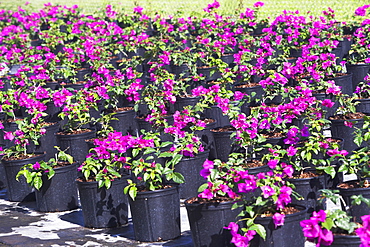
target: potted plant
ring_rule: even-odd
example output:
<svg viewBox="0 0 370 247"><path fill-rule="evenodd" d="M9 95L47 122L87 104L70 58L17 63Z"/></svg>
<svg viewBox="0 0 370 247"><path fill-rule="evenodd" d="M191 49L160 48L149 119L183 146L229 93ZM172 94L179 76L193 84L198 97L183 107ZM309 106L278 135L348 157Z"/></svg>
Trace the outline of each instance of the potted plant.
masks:
<svg viewBox="0 0 370 247"><path fill-rule="evenodd" d="M366 5L358 8L359 9L363 8L362 14L359 16L355 10L355 16L362 18L361 23L359 27L355 31L352 36L353 42L349 51L349 55L346 58L348 72L353 73L353 77L352 84L354 89L356 88L359 82L363 81L368 72L370 67L369 50L368 46L370 42L365 38L369 31L369 20L366 16ZM360 11L357 12L360 13Z"/></svg>
<svg viewBox="0 0 370 247"><path fill-rule="evenodd" d="M81 164L85 159L85 157L88 153L88 147L84 140L95 137L96 130L91 126L92 120L90 113L90 108L97 108L97 105L96 101L98 97L97 93L95 92L84 89L78 90L74 95L70 90L63 88L53 93L53 98L56 106L62 107L62 111L58 115L62 120L60 132L56 133L57 141L58 146L69 154L72 155L75 161Z"/></svg>
<svg viewBox="0 0 370 247"><path fill-rule="evenodd" d="M84 225L87 227L98 228L113 227L128 224L128 201L127 196L123 194L123 190L127 185L127 180L130 176L128 172L123 168L128 159L125 155L131 144L135 139L130 136L123 136L121 132L114 131L109 133L105 138L98 138L94 139L94 147L89 152L79 169L82 173L82 177L77 178L76 183L79 191L82 210L84 217Z"/></svg>
<svg viewBox="0 0 370 247"><path fill-rule="evenodd" d="M319 246L357 246L368 243L368 235L366 230L369 226L368 225L369 216L367 215L362 216L363 221L362 225L352 222L351 217L344 211L340 209L334 209L330 210L321 210L313 213L313 216L300 222L304 235L308 241L316 243ZM339 203L339 196L333 193L335 191L327 190L322 191L323 198L329 198L334 203Z"/></svg>
<svg viewBox="0 0 370 247"><path fill-rule="evenodd" d="M367 180L369 176L369 168L368 170L369 162L369 151L368 146L360 149L356 150L349 156L342 155L338 154L339 159L342 163L338 170L350 174L356 174L356 179L338 184L337 186L339 193L343 198L345 203L342 207L348 214L352 216L355 222L361 222L360 217L368 213L368 207L366 204L370 197L370 191L369 184ZM347 204L348 208L344 208Z"/></svg>
<svg viewBox="0 0 370 247"><path fill-rule="evenodd" d="M220 160L215 160L213 161L207 160L203 163L203 167L199 175L207 182L199 187L199 195L185 199L185 204L187 211L194 246L231 246L231 232L223 228L227 226L232 222L236 221L241 210L237 208L233 210L235 202L241 199L240 195L239 195L233 191L236 191L235 185L232 181L232 177L237 174L237 171L232 171L232 162L223 162Z"/></svg>
<svg viewBox="0 0 370 247"><path fill-rule="evenodd" d="M24 119L17 119L15 122L17 126L16 130L7 132L4 134L4 138L10 141L11 145L5 148L3 152L4 155L1 161L4 166L7 182L7 196L10 201L15 201L34 200L32 187L28 186L27 181L22 177L17 182L16 176L21 168L26 164L39 162L45 158L45 153L37 153L29 152L28 147L30 143L38 144L38 140L45 131L39 122L31 122L31 116Z"/></svg>
<svg viewBox="0 0 370 247"><path fill-rule="evenodd" d="M227 192L232 187L232 192L241 197L233 207L242 209L237 221L230 223L226 228L230 230L232 237L231 242L238 246L242 244L254 246L279 246L288 242L304 244L303 234L297 232L297 226L299 226L299 221L305 218L307 209L302 206L289 205L293 191L289 184L280 179L284 176L292 177L293 171L291 166L285 164L279 165L280 169L274 169L270 171L252 175L242 166L233 166L235 160L229 159L230 168L226 172L227 176L222 178L233 185L225 186L220 185L218 189ZM208 195L214 183L208 183L208 189L204 185L204 195ZM204 174L212 174L212 166L204 171ZM220 183L215 183L216 188Z"/></svg>
<svg viewBox="0 0 370 247"><path fill-rule="evenodd" d="M73 157L67 154L59 149L59 153L55 154L55 158L52 158L48 161L41 161L24 165L18 173L16 179L19 181L20 176L24 176L28 184L36 189L35 193L36 197L36 207L38 211L45 212L56 212L72 210L78 208L78 202L77 189L75 181L77 174L77 163L73 162ZM62 191L59 186L64 186Z"/></svg>
<svg viewBox="0 0 370 247"><path fill-rule="evenodd" d="M370 81L370 77L366 76L362 81L358 83L357 87L355 87L354 96L354 101L356 109L357 112L361 112L365 114L370 114Z"/></svg>
<svg viewBox="0 0 370 247"><path fill-rule="evenodd" d="M163 150L169 143L161 143L158 133L150 133L150 132L132 142L131 148L132 158L126 166L135 176L133 181L129 179L129 183L124 190L125 194L129 194L129 200L134 228L135 240L149 242L167 240L176 238L181 234L180 227L180 203L178 187L170 181L177 183L184 183L184 177L179 173L174 171L176 163L180 160L181 156L173 153L163 152ZM169 160L160 163L160 158L169 158Z"/></svg>

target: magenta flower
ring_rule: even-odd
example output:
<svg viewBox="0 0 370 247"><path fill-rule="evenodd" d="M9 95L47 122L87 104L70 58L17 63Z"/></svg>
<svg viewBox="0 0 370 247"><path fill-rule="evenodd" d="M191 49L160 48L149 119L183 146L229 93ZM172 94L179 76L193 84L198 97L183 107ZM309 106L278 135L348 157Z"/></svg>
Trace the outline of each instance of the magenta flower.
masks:
<svg viewBox="0 0 370 247"><path fill-rule="evenodd" d="M284 214L276 213L272 216L272 218L276 229L279 226L283 226L284 224L285 219L285 215Z"/></svg>
<svg viewBox="0 0 370 247"><path fill-rule="evenodd" d="M317 220L308 219L300 222L301 227L303 228L302 230L304 235L309 241L313 241L316 238L318 238L321 231L321 229L319 225L318 224Z"/></svg>
<svg viewBox="0 0 370 247"><path fill-rule="evenodd" d="M269 160L267 164L268 164L268 165L271 169L275 169L275 168L279 162L279 160L275 159L271 159L273 160Z"/></svg>
<svg viewBox="0 0 370 247"><path fill-rule="evenodd" d="M333 234L332 232L326 229L322 229L319 234L317 246L321 246L322 245L326 246L330 246L332 243L334 239Z"/></svg>
<svg viewBox="0 0 370 247"><path fill-rule="evenodd" d="M293 146L289 146L287 150L287 154L288 156L292 156L296 155L297 151L297 149Z"/></svg>
<svg viewBox="0 0 370 247"><path fill-rule="evenodd" d="M362 227L356 229L356 234L360 237L361 241L361 243L360 247L370 247L370 215L363 215L365 216L361 216L362 223Z"/></svg>
<svg viewBox="0 0 370 247"><path fill-rule="evenodd" d="M276 202L277 209L283 209L286 205L290 203L291 201L292 188L284 185L284 186L281 187L280 192L280 193Z"/></svg>
<svg viewBox="0 0 370 247"><path fill-rule="evenodd" d="M264 198L266 198L270 197L276 193L274 189L272 187L268 186L261 186L262 193Z"/></svg>
<svg viewBox="0 0 370 247"><path fill-rule="evenodd" d="M344 150L340 150L339 152L338 148L334 149L331 149L327 151L327 153L330 157L335 155L339 155L346 156L348 153L348 151Z"/></svg>
<svg viewBox="0 0 370 247"><path fill-rule="evenodd" d="M133 10L133 12L138 14L142 15L143 7L140 6L136 6Z"/></svg>
<svg viewBox="0 0 370 247"><path fill-rule="evenodd" d="M32 168L36 170L40 169L40 165L37 161L32 167L34 167Z"/></svg>
<svg viewBox="0 0 370 247"><path fill-rule="evenodd" d="M234 222L230 222L228 226L224 228L230 230L232 237L231 243L232 243L237 247L248 247L249 245L249 243L253 238L256 233L256 231L252 230L248 230L245 234L244 236L243 236L238 233L239 225Z"/></svg>
<svg viewBox="0 0 370 247"><path fill-rule="evenodd" d="M360 16L365 16L366 14L366 9L370 7L370 5L363 5L365 6L358 7L355 11L355 15Z"/></svg>
<svg viewBox="0 0 370 247"><path fill-rule="evenodd" d="M317 212L314 211L312 215L314 215L309 219L314 219L321 222L325 222L326 218L326 212L323 210L321 210Z"/></svg>
<svg viewBox="0 0 370 247"><path fill-rule="evenodd" d="M253 4L255 5L252 5L256 8L263 7L264 5L264 3L259 1Z"/></svg>
<svg viewBox="0 0 370 247"><path fill-rule="evenodd" d="M214 162L207 159L203 164L203 168L205 168L200 171L200 175L204 178L207 179L207 178L211 173L211 171L210 170L214 168Z"/></svg>
<svg viewBox="0 0 370 247"><path fill-rule="evenodd" d="M238 192L243 193L247 193L253 191L257 188L256 180L254 176L252 175L246 175L244 179L244 183L239 183L238 186Z"/></svg>
<svg viewBox="0 0 370 247"><path fill-rule="evenodd" d="M294 170L293 166L291 165L287 165L287 164L283 162L281 165L283 169L283 173L287 174L286 175L286 176L291 177L293 176Z"/></svg>
<svg viewBox="0 0 370 247"><path fill-rule="evenodd" d="M333 107L335 103L333 102L329 99L326 99L322 101L322 105L329 108Z"/></svg>
<svg viewBox="0 0 370 247"><path fill-rule="evenodd" d="M4 133L4 139L8 140L13 141L15 137L14 136L12 132L5 132L4 130L5 135Z"/></svg>
<svg viewBox="0 0 370 247"><path fill-rule="evenodd" d="M198 197L208 199L208 200L213 198L213 194L211 190L207 188L208 189L206 189L198 195Z"/></svg>
<svg viewBox="0 0 370 247"><path fill-rule="evenodd" d="M353 127L353 122L348 121L344 121L344 125L351 128Z"/></svg>
<svg viewBox="0 0 370 247"><path fill-rule="evenodd" d="M310 135L309 128L307 126L303 126L301 130L301 136L304 137L309 137Z"/></svg>

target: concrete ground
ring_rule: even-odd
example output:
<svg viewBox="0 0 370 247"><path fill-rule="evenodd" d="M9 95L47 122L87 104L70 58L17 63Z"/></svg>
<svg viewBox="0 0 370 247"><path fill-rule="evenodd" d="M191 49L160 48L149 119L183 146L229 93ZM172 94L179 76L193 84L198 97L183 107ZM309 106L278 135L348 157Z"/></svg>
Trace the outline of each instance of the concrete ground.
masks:
<svg viewBox="0 0 370 247"><path fill-rule="evenodd" d="M93 247L97 246L108 247L129 247L133 246L144 247L154 246L179 247L192 247L193 245L185 207L181 205L181 225L182 235L178 238L174 240L164 242L146 243L142 243L134 240L133 226L130 219L128 225L117 228L97 229L92 229L83 227L83 218L81 209L63 212L51 213L40 213L35 210L36 205L35 202L9 202L6 198L6 190L0 190L0 247L59 247L63 246L84 247ZM307 242L304 247L314 247L315 245Z"/></svg>
<svg viewBox="0 0 370 247"><path fill-rule="evenodd" d="M181 237L170 241L154 243L141 243L134 240L133 226L130 219L129 224L118 228L96 229L91 229L83 227L83 218L81 209L70 211L54 213L41 213L34 210L36 206L35 202L10 202L6 200L6 190L0 190L0 247L6 247L11 246L18 247L34 247L43 246L47 247L74 246L88 247L93 246L118 246L122 247L141 246L145 247L148 246L189 247L193 246L192 240L185 207L181 206L181 227L182 233Z"/></svg>

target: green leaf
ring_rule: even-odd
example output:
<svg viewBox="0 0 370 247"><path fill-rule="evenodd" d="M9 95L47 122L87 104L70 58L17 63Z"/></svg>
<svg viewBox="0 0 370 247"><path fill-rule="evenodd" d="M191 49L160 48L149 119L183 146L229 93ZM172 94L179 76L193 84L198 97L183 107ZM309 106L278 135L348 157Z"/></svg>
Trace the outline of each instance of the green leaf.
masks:
<svg viewBox="0 0 370 247"><path fill-rule="evenodd" d="M256 224L252 225L249 229L249 230L253 230L257 232L261 238L262 237L265 241L266 237L266 231L264 227L262 225L258 224Z"/></svg>
<svg viewBox="0 0 370 247"><path fill-rule="evenodd" d="M322 226L328 230L331 230L332 226L333 228L334 223L332 219L330 218L326 218L325 222L322 223Z"/></svg>
<svg viewBox="0 0 370 247"><path fill-rule="evenodd" d="M172 157L174 154L170 152L163 152L157 157L161 157L159 158L164 157Z"/></svg>
<svg viewBox="0 0 370 247"><path fill-rule="evenodd" d="M175 172L173 172L173 176L172 179L175 183L179 183L180 184L185 182L185 178L184 177L181 173Z"/></svg>
<svg viewBox="0 0 370 247"><path fill-rule="evenodd" d="M184 155L177 154L173 157L172 162L173 166L174 165L178 164L181 160L183 156Z"/></svg>
<svg viewBox="0 0 370 247"><path fill-rule="evenodd" d="M139 149L133 149L132 153L133 157L136 157L139 153Z"/></svg>
<svg viewBox="0 0 370 247"><path fill-rule="evenodd" d="M329 167L325 167L324 171L326 171L324 172L331 176L332 180L335 176L336 174L335 168L331 166L327 166Z"/></svg>
<svg viewBox="0 0 370 247"><path fill-rule="evenodd" d="M198 192L202 192L206 189L208 188L208 183L206 183L202 184L198 189Z"/></svg>
<svg viewBox="0 0 370 247"><path fill-rule="evenodd" d="M104 185L105 183L105 186L108 190L111 186L111 180L110 179L106 179Z"/></svg>
<svg viewBox="0 0 370 247"><path fill-rule="evenodd" d="M34 185L34 187L38 190L40 189L42 185L42 181L41 177L37 176L36 176L33 181Z"/></svg>
<svg viewBox="0 0 370 247"><path fill-rule="evenodd" d="M131 200L135 200L137 193L137 187L135 186L130 186L129 191L129 196L133 199Z"/></svg>

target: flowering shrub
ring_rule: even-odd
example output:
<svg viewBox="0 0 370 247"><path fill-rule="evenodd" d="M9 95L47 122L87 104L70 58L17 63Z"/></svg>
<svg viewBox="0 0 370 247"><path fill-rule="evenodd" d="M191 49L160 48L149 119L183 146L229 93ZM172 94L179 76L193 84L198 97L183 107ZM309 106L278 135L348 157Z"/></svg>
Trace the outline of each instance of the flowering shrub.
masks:
<svg viewBox="0 0 370 247"><path fill-rule="evenodd" d="M26 182L31 186L39 190L42 186L43 182L42 177L44 175L50 180L55 174L54 168L61 165L65 165L65 163L69 164L73 164L73 157L69 155L63 151L59 150L59 151L55 156L55 158L51 158L48 162L43 161L37 162L33 164L27 164L23 166L16 176L17 181L21 175L26 178Z"/></svg>
<svg viewBox="0 0 370 247"><path fill-rule="evenodd" d="M80 169L86 180L97 180L100 187L110 187L112 180L122 177L123 171L130 171L134 178L124 191L134 198L138 190L160 190L170 181L183 182L182 175L174 172L174 167L183 157L192 157L213 147L202 139L200 133L210 131L208 112L219 111L218 120L225 118L236 131L232 136L238 153L230 154L228 162L217 160L207 160L200 175L207 179L198 196L206 200L217 198L240 199L238 204L243 210L241 221L247 222L241 230L235 221L227 227L231 232L235 246L246 246L255 235L266 236L263 227L254 223L255 218L268 213L273 219L276 228L284 225L284 210L295 191L284 179L311 166L334 177L335 171L333 164L340 162L339 172L355 173L362 179L368 176L368 149L358 150L350 154L323 133L329 127L328 112L344 115L355 112L355 100L369 97L367 77L356 89L354 99L343 92L335 77L346 73L345 64L369 63L369 33L368 5L357 8L355 14L356 28L335 19L335 11L330 8L323 11L321 16L306 16L297 11L284 11L281 15L262 20L257 17L264 3L258 2L233 16L220 15L220 3L216 0L204 7L203 16L194 17L151 15L139 5L129 14L109 5L102 11L89 15L82 14L77 6L70 7L47 4L38 13L27 7L21 7L16 11L0 10L0 112L4 118L0 123L1 134L12 144L3 151L9 156L26 154L45 132L45 122L62 120L62 129L70 133L94 126L100 135ZM147 130L137 130L135 136L114 132L108 125L115 115L110 112L123 107L133 107L140 119L148 122ZM343 217L340 213L318 212L304 224L306 237L320 244L328 244L332 241L330 219ZM21 171L36 188L40 186L39 178L47 169L52 177L50 162L40 162L34 167L27 167ZM370 140L369 117L365 116L363 127L356 132L355 143L360 144ZM253 175L245 166L246 161L259 158L270 170ZM353 28L352 45L346 54L341 53L347 44L344 29ZM196 103L178 109L177 103L187 97L197 98ZM15 121L19 128L13 132L6 129L8 121ZM271 145L271 137L281 141ZM234 90L240 84L245 84L245 88ZM365 230L358 230L360 236L365 236Z"/></svg>
<svg viewBox="0 0 370 247"><path fill-rule="evenodd" d="M361 246L366 246L369 244L368 239L368 235L365 231L368 226L368 215L360 217L364 220L362 226L357 223L351 221L351 217L347 213L340 209L334 209L332 210L321 210L317 212L313 212L312 218L304 220L300 222L304 236L306 237L308 241L313 242L317 244L316 246L329 246L333 243L335 234L341 234L339 235L347 234L352 234L356 233L360 237L362 244ZM322 196L330 199L335 203L339 202L339 198L338 195L333 194L333 191L327 190L322 191ZM360 203L362 201L366 202L366 198L365 200L360 199ZM369 205L368 201L367 203L368 207Z"/></svg>

